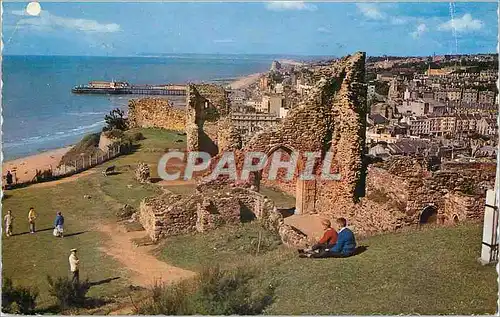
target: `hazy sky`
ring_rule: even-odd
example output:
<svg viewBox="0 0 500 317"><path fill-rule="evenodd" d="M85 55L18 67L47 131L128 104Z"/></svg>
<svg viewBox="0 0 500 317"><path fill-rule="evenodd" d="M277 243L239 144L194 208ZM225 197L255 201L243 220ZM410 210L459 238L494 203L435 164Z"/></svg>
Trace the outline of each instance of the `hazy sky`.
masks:
<svg viewBox="0 0 500 317"><path fill-rule="evenodd" d="M366 51L370 55L423 55L455 53L458 47L458 53L496 52L498 27L497 14L497 3L454 3L452 24L449 3L327 3L301 2L201 3L49 3L41 1L42 11L40 16L30 16L25 12L26 3L3 3L3 30L4 54L43 55L76 55L129 56L144 53L188 53L342 55L360 50Z"/></svg>

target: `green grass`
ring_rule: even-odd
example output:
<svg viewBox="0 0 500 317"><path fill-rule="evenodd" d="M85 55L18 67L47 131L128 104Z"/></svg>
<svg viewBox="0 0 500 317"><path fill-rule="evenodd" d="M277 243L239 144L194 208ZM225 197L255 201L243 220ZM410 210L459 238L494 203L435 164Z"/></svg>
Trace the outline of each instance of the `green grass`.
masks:
<svg viewBox="0 0 500 317"><path fill-rule="evenodd" d="M7 238L2 237L3 276L11 277L15 284L37 287L40 291L39 305L43 308L52 305L53 301L48 295L47 273L53 276L69 276L68 256L70 248L78 248L81 261L81 279L87 278L94 282L116 277L121 277L109 283L93 286L89 292L89 296L111 296L130 284L127 279L129 274L115 260L98 249L105 238L93 228L95 224L105 221L116 221L115 211L125 203L137 207L142 198L155 194L158 190L153 184L140 185L134 178L134 166L139 162L156 163L163 153L147 150L150 149L163 149L179 145L173 141L181 137L175 132L151 129L140 130L147 139L140 142L141 146L135 153L117 158L108 162L104 166L96 167L97 173L82 177L75 181L63 183L48 187L28 187L7 191L3 203L3 211L11 209L14 217L13 233L18 235ZM65 218L65 238L59 239L52 236L53 222L57 211L62 211ZM39 216L36 223L37 230L49 229L32 234L24 234L28 229L27 214L32 205ZM105 177L99 172L109 165L116 165L121 174ZM91 199L84 198L84 195L90 195ZM127 188L130 183L133 188Z"/></svg>
<svg viewBox="0 0 500 317"><path fill-rule="evenodd" d="M297 258L296 251L281 246L276 236L260 228L257 222L236 226L226 227L212 232L178 236L167 239L157 251L160 258L172 264L195 270L217 263L224 267L244 266L257 268L258 275L252 282L254 287L261 288L270 284L276 286L276 297L267 314L438 314L491 314L496 311L497 287L497 275L494 267L479 265L476 260L480 253L481 225L466 224L450 228L429 228L419 231L375 236L358 242L369 247L367 251L353 258L316 260ZM70 248L78 248L82 266L81 278L88 278L94 282L115 277L121 278L92 288L88 295L98 297L125 296L129 283L128 272L118 263L99 249L106 238L92 228L99 222L116 221L115 211L125 203L137 206L141 199L158 191L153 184L140 185L134 179L133 169L138 162L156 164L166 148L179 148L185 144L175 140L186 138L174 132L152 129L142 129L145 139L138 150L132 154L114 159L104 165L117 165L121 174L105 177L97 173L51 187L28 187L7 191L3 208L12 210L14 217L14 235L28 231L27 214L30 206L34 206L38 214L37 229L50 229L33 235L24 234L2 239L3 274L18 284L37 287L40 291L39 306L49 307L53 302L47 293L46 275L61 276L69 275L68 258ZM52 236L52 225L57 210L62 211L66 219L65 234L80 233L60 240ZM275 201L279 207L285 208L294 206L294 197L263 188L262 192ZM192 188L187 185L171 187L179 193L189 194ZM260 232L261 245L256 255ZM92 195L90 200L83 195ZM105 166L96 168L100 172Z"/></svg>
<svg viewBox="0 0 500 317"><path fill-rule="evenodd" d="M259 249L259 256L270 251L278 248L281 243L279 237L266 230L262 229L256 222L252 223L245 223L235 226L226 226L217 230L201 234L195 233L187 235L171 237L167 239L163 242L164 247L160 247L158 251L159 257L163 260L174 265L196 270L212 265L230 265L239 261L254 261L257 253L257 249ZM259 233L261 242L258 248L259 241Z"/></svg>
<svg viewBox="0 0 500 317"><path fill-rule="evenodd" d="M261 186L260 191L260 193L266 196L273 201L278 208L290 208L295 207L295 197L292 196L286 193L275 190L272 188Z"/></svg>
<svg viewBox="0 0 500 317"><path fill-rule="evenodd" d="M184 196L188 196L194 194L196 191L196 184L187 184L185 185L181 185L165 186L165 188L175 194Z"/></svg>
<svg viewBox="0 0 500 317"><path fill-rule="evenodd" d="M220 264L224 266L250 266L258 268L259 276L253 283L257 289L271 284L276 286L276 299L266 314L286 315L293 314L426 314L493 314L496 310L497 288L497 275L493 266L482 267L477 261L480 251L481 225L469 224L451 228L430 228L415 232L374 236L357 243L368 247L367 251L354 257L346 259L302 259L297 257L296 251L280 247L272 247L257 256L246 250L252 250L258 228L255 224L248 224L237 229L226 228L217 233L209 233L172 238L167 240L160 254L163 259L184 267L194 269L211 264Z"/></svg>

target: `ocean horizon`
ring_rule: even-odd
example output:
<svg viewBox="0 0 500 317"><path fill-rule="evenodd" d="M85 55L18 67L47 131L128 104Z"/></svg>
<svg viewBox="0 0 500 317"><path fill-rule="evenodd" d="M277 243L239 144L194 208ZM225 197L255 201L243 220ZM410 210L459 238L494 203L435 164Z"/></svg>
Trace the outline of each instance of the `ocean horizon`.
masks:
<svg viewBox="0 0 500 317"><path fill-rule="evenodd" d="M132 84L160 84L171 83L184 84L190 82L207 82L244 76L254 73L267 71L275 59L289 59L293 56L264 55L204 54L168 54L168 56L148 57L144 56L124 57L80 56L18 55L3 55L2 70L3 89L2 94L3 135L2 149L5 161L75 144L85 135L100 131L104 125L104 116L114 108L127 109L129 99L145 97L136 95L132 96L116 95L80 95L71 93L71 88L93 80L116 81L126 81Z"/></svg>

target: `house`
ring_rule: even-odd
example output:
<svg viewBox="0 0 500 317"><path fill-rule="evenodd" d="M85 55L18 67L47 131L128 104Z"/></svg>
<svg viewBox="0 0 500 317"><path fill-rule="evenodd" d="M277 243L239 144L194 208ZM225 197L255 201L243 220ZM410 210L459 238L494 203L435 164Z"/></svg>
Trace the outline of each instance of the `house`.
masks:
<svg viewBox="0 0 500 317"><path fill-rule="evenodd" d="M385 117L379 114L371 114L373 115L369 115L367 119L368 124L372 125L384 125L389 123L389 120Z"/></svg>
<svg viewBox="0 0 500 317"><path fill-rule="evenodd" d="M494 135L497 133L498 127L496 119L483 117L479 122L477 125L477 129L479 134L486 135Z"/></svg>
<svg viewBox="0 0 500 317"><path fill-rule="evenodd" d="M497 147L489 146L483 146L476 150L474 154L473 152L473 156L477 158L483 157L496 158L498 150L498 148Z"/></svg>

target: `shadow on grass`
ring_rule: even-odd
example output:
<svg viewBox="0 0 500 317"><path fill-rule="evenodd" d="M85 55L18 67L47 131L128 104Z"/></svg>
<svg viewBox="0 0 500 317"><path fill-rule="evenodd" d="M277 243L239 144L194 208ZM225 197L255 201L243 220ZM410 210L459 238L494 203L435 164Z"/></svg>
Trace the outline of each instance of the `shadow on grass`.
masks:
<svg viewBox="0 0 500 317"><path fill-rule="evenodd" d="M290 208L278 208L277 211L285 218L289 217L295 214L296 208L297 207L294 207Z"/></svg>
<svg viewBox="0 0 500 317"><path fill-rule="evenodd" d="M163 180L161 179L163 178L156 177L152 177L154 178L150 178L150 181L152 184L157 183Z"/></svg>
<svg viewBox="0 0 500 317"><path fill-rule="evenodd" d="M51 227L49 228L42 229L40 230L36 230L35 234L39 232L42 232L52 230L55 228ZM24 232L18 233L15 234L12 234L12 236L17 236L21 235L30 234L30 232L28 231Z"/></svg>
<svg viewBox="0 0 500 317"><path fill-rule="evenodd" d="M88 232L89 231L83 231L79 232L67 234L64 235L64 238L78 235Z"/></svg>
<svg viewBox="0 0 500 317"><path fill-rule="evenodd" d="M104 177L105 176L109 176L118 175L122 174L122 172L114 171L113 172L109 172L104 174L103 172Z"/></svg>
<svg viewBox="0 0 500 317"><path fill-rule="evenodd" d="M114 278L109 278L94 282L90 282L90 287L100 285L109 283L114 280L120 279L122 277L112 277Z"/></svg>
<svg viewBox="0 0 500 317"><path fill-rule="evenodd" d="M367 252L368 246L358 246L355 251L353 255L351 256L355 256L365 252L366 250Z"/></svg>

